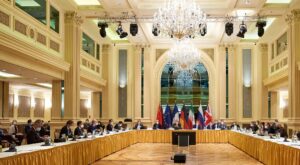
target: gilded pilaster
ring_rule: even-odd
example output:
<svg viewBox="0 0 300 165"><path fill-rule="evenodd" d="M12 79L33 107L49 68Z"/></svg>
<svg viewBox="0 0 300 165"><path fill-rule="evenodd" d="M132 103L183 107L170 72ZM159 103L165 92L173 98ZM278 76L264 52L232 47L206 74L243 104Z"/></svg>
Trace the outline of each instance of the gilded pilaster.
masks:
<svg viewBox="0 0 300 165"><path fill-rule="evenodd" d="M287 19L286 19L289 24L288 33L288 45L290 49L288 60L288 64L289 68L288 72L289 84L289 112L288 123L291 129L291 127L293 127L300 126L300 72L298 69L297 63L300 61L300 48L298 44L300 43L300 9L296 9L298 10L293 10L290 15L288 15Z"/></svg>
<svg viewBox="0 0 300 165"><path fill-rule="evenodd" d="M83 22L81 18L77 14L76 12L67 12L65 15L65 60L70 63L70 70L65 73L65 80L64 84L65 96L65 101L64 119L78 119L80 116L80 61L81 39L82 32L80 27Z"/></svg>

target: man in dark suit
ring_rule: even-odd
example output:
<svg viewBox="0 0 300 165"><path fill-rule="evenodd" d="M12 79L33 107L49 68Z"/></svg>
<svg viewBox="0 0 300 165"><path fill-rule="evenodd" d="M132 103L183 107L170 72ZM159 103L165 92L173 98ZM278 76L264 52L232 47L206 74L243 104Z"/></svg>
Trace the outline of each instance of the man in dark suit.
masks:
<svg viewBox="0 0 300 165"><path fill-rule="evenodd" d="M38 130L39 132L42 126L42 121L38 119L39 120L36 120L32 126L32 127L27 134L27 142L28 144L39 143L44 141L44 138L40 137L38 133Z"/></svg>
<svg viewBox="0 0 300 165"><path fill-rule="evenodd" d="M221 130L226 130L227 128L227 126L225 122L223 121L225 120L221 120L220 127Z"/></svg>
<svg viewBox="0 0 300 165"><path fill-rule="evenodd" d="M181 124L180 125L179 121L175 121L175 123L171 126L176 130L182 129Z"/></svg>
<svg viewBox="0 0 300 165"><path fill-rule="evenodd" d="M97 128L97 124L96 120L92 120L92 123L88 128L87 132L89 133L93 133L95 131L96 133Z"/></svg>
<svg viewBox="0 0 300 165"><path fill-rule="evenodd" d="M298 140L300 140L300 130L297 134Z"/></svg>
<svg viewBox="0 0 300 165"><path fill-rule="evenodd" d="M114 129L119 130L121 130L123 125L123 123L124 122L120 121L114 126Z"/></svg>
<svg viewBox="0 0 300 165"><path fill-rule="evenodd" d="M160 123L159 124L159 120L157 120L155 124L153 126L153 130L160 129L162 129L162 127Z"/></svg>
<svg viewBox="0 0 300 165"><path fill-rule="evenodd" d="M136 130L143 129L144 129L143 123L142 125L140 118L136 124L133 129L138 129Z"/></svg>
<svg viewBox="0 0 300 165"><path fill-rule="evenodd" d="M72 126L74 122L72 120L68 120L65 126L61 129L60 134L60 136L58 137L62 138L63 134L67 137L70 138L74 137L73 136L72 129L71 131L71 126Z"/></svg>
<svg viewBox="0 0 300 165"><path fill-rule="evenodd" d="M83 125L82 121L78 121L77 124L77 126L74 131L74 136L82 136L83 134L83 129L84 125Z"/></svg>
<svg viewBox="0 0 300 165"><path fill-rule="evenodd" d="M32 127L32 121L30 118L27 122L27 126L26 124L24 129L25 131L26 136L31 129Z"/></svg>
<svg viewBox="0 0 300 165"><path fill-rule="evenodd" d="M106 126L106 130L109 131L113 131L113 121L114 120L110 119L108 125Z"/></svg>
<svg viewBox="0 0 300 165"><path fill-rule="evenodd" d="M208 130L214 129L213 126L212 122L210 122L206 127L206 129L210 129Z"/></svg>
<svg viewBox="0 0 300 165"><path fill-rule="evenodd" d="M100 121L98 121L97 130L104 130L105 129L105 125Z"/></svg>

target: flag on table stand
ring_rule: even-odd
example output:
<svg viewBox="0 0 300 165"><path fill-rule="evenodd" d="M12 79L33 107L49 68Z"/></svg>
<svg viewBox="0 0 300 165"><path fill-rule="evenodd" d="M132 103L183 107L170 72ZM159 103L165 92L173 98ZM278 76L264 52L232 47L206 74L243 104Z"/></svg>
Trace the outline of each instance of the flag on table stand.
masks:
<svg viewBox="0 0 300 165"><path fill-rule="evenodd" d="M172 124L174 124L177 120L179 123L179 113L177 105L175 103L174 109L172 115Z"/></svg>
<svg viewBox="0 0 300 165"><path fill-rule="evenodd" d="M166 129L171 127L172 125L171 110L169 105L167 105L164 113L164 128L166 128Z"/></svg>
<svg viewBox="0 0 300 165"><path fill-rule="evenodd" d="M202 105L200 103L200 106L199 106L197 115L198 127L201 127L203 129L205 125L205 121L203 113Z"/></svg>
<svg viewBox="0 0 300 165"><path fill-rule="evenodd" d="M180 123L182 128L184 128L185 124L185 115L184 108L185 110L185 106L184 104L181 110L180 117Z"/></svg>
<svg viewBox="0 0 300 165"><path fill-rule="evenodd" d="M157 114L157 118L156 118L159 122L159 124L163 127L164 122L163 121L163 114L162 110L163 112L161 105L158 106Z"/></svg>
<svg viewBox="0 0 300 165"><path fill-rule="evenodd" d="M211 124L213 117L212 119L211 109L210 111L210 107L208 104L207 109L207 111L206 109L204 116L205 114L205 126L207 126L210 122Z"/></svg>
<svg viewBox="0 0 300 165"><path fill-rule="evenodd" d="M188 125L189 115L189 109L185 106L183 106L182 111L184 111L184 127L182 128L187 129L189 129L189 123Z"/></svg>
<svg viewBox="0 0 300 165"><path fill-rule="evenodd" d="M192 105L189 110L188 123L188 127L189 129L193 129L193 125L195 124L195 119L193 107Z"/></svg>

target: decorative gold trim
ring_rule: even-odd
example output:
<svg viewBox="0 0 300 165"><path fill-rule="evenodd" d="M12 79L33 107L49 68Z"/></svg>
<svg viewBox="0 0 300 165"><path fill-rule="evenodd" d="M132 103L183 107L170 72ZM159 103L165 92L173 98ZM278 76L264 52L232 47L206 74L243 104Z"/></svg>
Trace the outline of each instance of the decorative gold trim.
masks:
<svg viewBox="0 0 300 165"><path fill-rule="evenodd" d="M300 60L298 63L298 69L300 72Z"/></svg>

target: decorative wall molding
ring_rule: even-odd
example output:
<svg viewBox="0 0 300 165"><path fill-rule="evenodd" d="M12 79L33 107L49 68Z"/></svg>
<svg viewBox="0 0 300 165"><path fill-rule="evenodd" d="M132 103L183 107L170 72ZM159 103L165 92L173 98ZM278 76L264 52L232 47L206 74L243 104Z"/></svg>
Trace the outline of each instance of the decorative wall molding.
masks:
<svg viewBox="0 0 300 165"><path fill-rule="evenodd" d="M295 9L291 11L291 13L286 15L285 21L289 24L293 23L294 22L300 22L300 9Z"/></svg>

